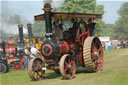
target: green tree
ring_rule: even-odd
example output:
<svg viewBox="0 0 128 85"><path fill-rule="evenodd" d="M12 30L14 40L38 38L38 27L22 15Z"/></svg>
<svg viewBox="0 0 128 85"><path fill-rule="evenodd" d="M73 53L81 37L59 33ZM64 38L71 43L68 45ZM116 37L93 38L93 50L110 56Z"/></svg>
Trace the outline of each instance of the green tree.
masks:
<svg viewBox="0 0 128 85"><path fill-rule="evenodd" d="M45 33L45 25L44 21L35 21L33 25L32 26L33 35L36 36L42 36L42 33Z"/></svg>
<svg viewBox="0 0 128 85"><path fill-rule="evenodd" d="M102 24L102 29L103 27L102 31L103 29L102 33L103 33L105 37L108 36L109 36L111 40L114 33L113 34L113 30L114 24L104 24L106 23Z"/></svg>
<svg viewBox="0 0 128 85"><path fill-rule="evenodd" d="M120 16L118 20L116 22L114 28L114 33L113 38L115 39L119 39L120 40L124 39L128 40L128 2L124 2L126 3L123 3L118 12L118 13Z"/></svg>

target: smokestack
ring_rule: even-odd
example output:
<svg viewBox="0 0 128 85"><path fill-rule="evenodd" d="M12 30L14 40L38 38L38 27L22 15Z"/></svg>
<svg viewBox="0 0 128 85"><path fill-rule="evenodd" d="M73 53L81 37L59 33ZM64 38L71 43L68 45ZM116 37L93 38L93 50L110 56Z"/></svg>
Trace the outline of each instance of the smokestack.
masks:
<svg viewBox="0 0 128 85"><path fill-rule="evenodd" d="M21 23L19 26L18 24L19 34L20 44L24 45L23 32L23 25Z"/></svg>
<svg viewBox="0 0 128 85"><path fill-rule="evenodd" d="M52 9L50 4L48 3L47 2L44 6L44 10L43 8L45 17L46 30L46 36L48 36L52 35L52 30L51 17L51 11Z"/></svg>
<svg viewBox="0 0 128 85"><path fill-rule="evenodd" d="M31 24L27 24L28 34L28 36L30 40L30 44L32 44L33 43L32 38L33 37L32 30L32 25Z"/></svg>
<svg viewBox="0 0 128 85"><path fill-rule="evenodd" d="M3 51L3 55L5 58L6 53L5 46L5 42L3 40L2 45Z"/></svg>

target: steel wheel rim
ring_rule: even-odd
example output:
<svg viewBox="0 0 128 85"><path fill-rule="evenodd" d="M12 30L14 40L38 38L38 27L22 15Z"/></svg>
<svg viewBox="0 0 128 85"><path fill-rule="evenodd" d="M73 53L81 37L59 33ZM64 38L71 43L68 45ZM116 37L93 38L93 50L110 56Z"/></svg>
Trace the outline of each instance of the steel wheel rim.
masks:
<svg viewBox="0 0 128 85"><path fill-rule="evenodd" d="M85 40L83 48L83 57L85 66L89 73L90 72L97 72L101 71L101 70L103 66L103 52L102 45L98 37L89 37Z"/></svg>
<svg viewBox="0 0 128 85"><path fill-rule="evenodd" d="M0 64L0 73L5 73L7 69L7 66L5 64L1 63Z"/></svg>
<svg viewBox="0 0 128 85"><path fill-rule="evenodd" d="M67 56L65 53L64 57L63 55L60 61L60 67L59 65L61 75L66 79L70 79L74 78L76 70L76 65L74 59L70 56L72 55L67 54Z"/></svg>
<svg viewBox="0 0 128 85"><path fill-rule="evenodd" d="M46 71L42 70L43 65L43 61L39 58L35 58L31 59L31 61L29 63L28 69L29 75L32 80L41 80L43 77L45 72Z"/></svg>
<svg viewBox="0 0 128 85"><path fill-rule="evenodd" d="M101 43L99 40L100 39L94 38L92 42L91 51L91 55L92 61L95 65L95 71L98 72L102 69L103 65L103 51ZM97 54L96 55L96 53L97 53Z"/></svg>

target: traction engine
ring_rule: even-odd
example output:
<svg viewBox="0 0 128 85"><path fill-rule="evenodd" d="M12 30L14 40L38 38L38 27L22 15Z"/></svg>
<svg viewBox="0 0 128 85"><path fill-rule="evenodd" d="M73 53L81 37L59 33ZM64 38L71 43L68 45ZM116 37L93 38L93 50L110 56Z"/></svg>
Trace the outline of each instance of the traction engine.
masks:
<svg viewBox="0 0 128 85"><path fill-rule="evenodd" d="M55 38L52 32L53 32L52 23L52 19L57 19L55 18L61 17L61 19L65 18L69 19L70 18L101 18L101 15L96 14L92 14L74 13L65 13L51 12L52 8L51 8L50 4L45 4L43 9L45 13L41 15L35 16L35 20L45 20L46 28L46 40L44 41L43 42L41 46L41 52L42 56L46 59L42 60L41 58L34 57L36 58L31 59L31 60L29 63L28 72L29 70L29 75L32 79L33 80L39 80L43 78L44 76L45 70L53 70L57 73L59 73L66 79L70 79L74 78L76 72L76 68L79 66L85 67L88 72L100 72L103 66L103 51L101 43L98 37L90 36L90 31L83 31L81 27L79 26L75 29L71 30L70 32L68 31L63 32L64 37L63 40L59 40L55 39ZM87 24L82 24L89 29L89 27L85 26ZM70 38L68 37L72 35L72 37Z"/></svg>
<svg viewBox="0 0 128 85"><path fill-rule="evenodd" d="M9 40L8 41L8 46L6 48L6 54L8 62L8 64L13 64L13 69L17 71L18 70L24 69L23 68L23 66L20 60L17 56L17 47L15 45L15 41L11 39Z"/></svg>
<svg viewBox="0 0 128 85"><path fill-rule="evenodd" d="M9 71L7 58L6 55L5 44L4 40L1 44L0 51L0 73L5 73Z"/></svg>

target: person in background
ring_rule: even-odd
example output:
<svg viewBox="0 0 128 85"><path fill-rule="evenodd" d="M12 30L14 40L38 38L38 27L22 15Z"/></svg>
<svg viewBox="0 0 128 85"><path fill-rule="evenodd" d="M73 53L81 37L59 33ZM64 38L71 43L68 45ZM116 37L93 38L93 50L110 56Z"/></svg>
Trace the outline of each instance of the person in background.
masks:
<svg viewBox="0 0 128 85"><path fill-rule="evenodd" d="M25 46L24 55L24 69L27 69L28 68L28 64L30 56L30 53L27 46Z"/></svg>
<svg viewBox="0 0 128 85"><path fill-rule="evenodd" d="M2 55L2 49L0 47L0 55Z"/></svg>
<svg viewBox="0 0 128 85"><path fill-rule="evenodd" d="M89 19L88 20L88 25L90 29L90 36L94 36L95 34L95 26L96 24L93 20L93 23L91 18Z"/></svg>
<svg viewBox="0 0 128 85"><path fill-rule="evenodd" d="M31 55L31 59L35 57L36 57L37 53L38 53L38 51L34 45L32 45L30 46L31 50L30 48Z"/></svg>

